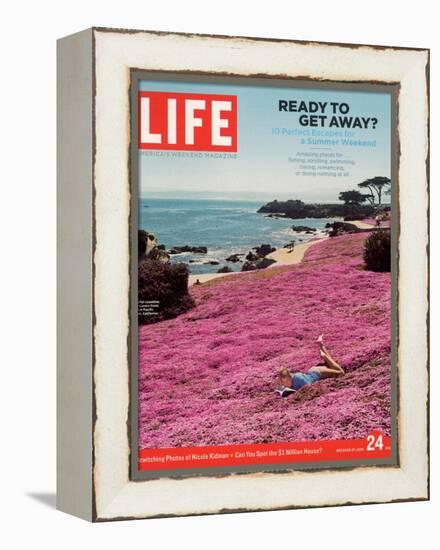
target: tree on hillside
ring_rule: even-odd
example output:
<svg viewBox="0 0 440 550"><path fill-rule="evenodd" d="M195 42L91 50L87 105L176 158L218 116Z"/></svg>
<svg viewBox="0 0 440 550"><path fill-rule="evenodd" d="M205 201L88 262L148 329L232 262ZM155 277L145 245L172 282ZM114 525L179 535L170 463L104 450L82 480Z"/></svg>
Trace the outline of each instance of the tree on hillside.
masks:
<svg viewBox="0 0 440 550"><path fill-rule="evenodd" d="M367 196L356 190L351 190L349 191L340 192L339 196L339 200L343 201L347 205L354 205L358 206L367 200Z"/></svg>
<svg viewBox="0 0 440 550"><path fill-rule="evenodd" d="M392 184L390 178L382 176L378 176L366 180L358 184L359 189L369 189L372 199L372 203L374 203L375 196L377 196L377 202L380 206L382 202L382 195L383 191L387 192L387 188Z"/></svg>

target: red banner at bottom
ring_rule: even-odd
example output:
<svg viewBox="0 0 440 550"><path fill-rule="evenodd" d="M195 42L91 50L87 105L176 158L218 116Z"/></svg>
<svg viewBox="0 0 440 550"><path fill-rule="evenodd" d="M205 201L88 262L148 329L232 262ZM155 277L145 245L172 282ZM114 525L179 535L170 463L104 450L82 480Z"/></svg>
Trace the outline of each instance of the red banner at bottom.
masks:
<svg viewBox="0 0 440 550"><path fill-rule="evenodd" d="M391 458L391 438L383 435L379 432L373 432L364 439L316 441L285 443L251 444L242 444L218 446L174 448L146 449L139 449L139 471L149 470L234 466L268 464L280 464L305 462L342 461L364 459Z"/></svg>

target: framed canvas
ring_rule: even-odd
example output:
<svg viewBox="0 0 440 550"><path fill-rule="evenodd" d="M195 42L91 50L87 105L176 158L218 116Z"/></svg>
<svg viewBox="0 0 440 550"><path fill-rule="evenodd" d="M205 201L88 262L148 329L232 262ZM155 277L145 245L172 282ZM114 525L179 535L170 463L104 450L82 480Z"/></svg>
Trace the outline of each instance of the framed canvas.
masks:
<svg viewBox="0 0 440 550"><path fill-rule="evenodd" d="M428 49L417 49L93 28L59 40L58 53L58 509L94 521L418 500L429 499L428 216L429 212Z"/></svg>

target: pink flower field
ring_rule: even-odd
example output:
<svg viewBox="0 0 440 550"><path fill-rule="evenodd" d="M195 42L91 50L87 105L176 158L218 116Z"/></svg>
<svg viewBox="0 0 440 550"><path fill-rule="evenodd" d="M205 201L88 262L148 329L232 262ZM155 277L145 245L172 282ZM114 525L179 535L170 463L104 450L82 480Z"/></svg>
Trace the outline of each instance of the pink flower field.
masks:
<svg viewBox="0 0 440 550"><path fill-rule="evenodd" d="M198 306L174 319L139 327L139 448L192 446L328 439L364 438L374 428L390 435L391 370L390 365L390 274L363 271L362 252L365 232L332 238L311 246L301 264L230 276L190 289ZM342 378L322 380L303 388L291 397L281 399L275 392L277 371L283 367L304 372L319 361L316 339L321 332L329 350L347 371Z"/></svg>

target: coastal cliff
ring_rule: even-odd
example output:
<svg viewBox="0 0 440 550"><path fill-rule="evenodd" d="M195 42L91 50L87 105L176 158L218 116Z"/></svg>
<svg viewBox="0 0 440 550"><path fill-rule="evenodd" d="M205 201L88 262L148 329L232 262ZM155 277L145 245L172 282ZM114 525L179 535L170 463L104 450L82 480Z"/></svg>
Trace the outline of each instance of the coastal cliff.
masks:
<svg viewBox="0 0 440 550"><path fill-rule="evenodd" d="M375 211L374 207L370 205L329 204L309 204L302 201L289 199L284 201L273 200L262 206L256 212L266 214L277 217L284 217L292 219L319 218L329 218L340 217L354 219L362 219L373 215Z"/></svg>

